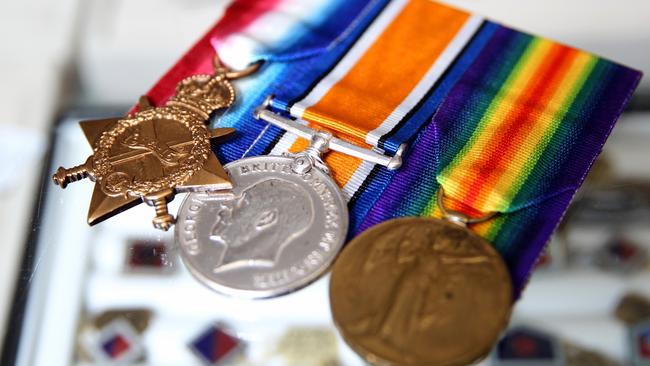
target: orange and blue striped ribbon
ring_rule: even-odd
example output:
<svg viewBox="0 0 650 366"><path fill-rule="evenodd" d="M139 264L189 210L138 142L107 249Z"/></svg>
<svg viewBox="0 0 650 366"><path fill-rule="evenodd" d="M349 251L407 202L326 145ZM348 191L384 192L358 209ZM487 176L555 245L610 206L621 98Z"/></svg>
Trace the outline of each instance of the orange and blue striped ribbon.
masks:
<svg viewBox="0 0 650 366"><path fill-rule="evenodd" d="M408 141L427 120L428 115L421 113L413 117L412 113L440 83L453 63L482 26L483 18L427 0L412 1L396 0L387 3L381 12L340 59L326 73L307 75L305 79L317 78L309 81L310 85L297 96L287 96L281 90L276 96L272 107L289 112L293 116L309 122L316 126L334 131L337 135L366 148L376 147L390 154L395 152L401 143ZM327 163L334 167L333 176L348 197L352 197L371 173L374 165L343 154L331 152L327 158ZM308 142L286 133L271 150L270 154L279 154L286 151L294 152L305 148ZM436 37L431 37L431 30L435 30ZM438 100L442 93L438 90Z"/></svg>

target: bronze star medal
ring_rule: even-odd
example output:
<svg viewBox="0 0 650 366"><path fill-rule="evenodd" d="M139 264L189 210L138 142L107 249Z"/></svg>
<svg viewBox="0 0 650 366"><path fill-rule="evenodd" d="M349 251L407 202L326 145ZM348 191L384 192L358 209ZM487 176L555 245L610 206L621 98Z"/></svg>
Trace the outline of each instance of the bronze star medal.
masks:
<svg viewBox="0 0 650 366"><path fill-rule="evenodd" d="M228 80L230 73L216 66L214 75L194 75L183 80L178 84L175 95L163 107L152 107L144 95L140 100L138 113L121 118L87 121L80 122L81 127L94 152L82 165L68 169L60 167L53 177L54 182L63 188L69 183L88 177L95 184L88 215L88 224L94 225L143 201L155 208L156 215L153 221L154 227L167 231L174 222L174 217L168 213L167 204L177 192L190 191L213 191L230 190L232 186L227 174L212 151L210 141L232 134L235 129L229 128L208 129L205 122L213 111L228 107L234 102L235 92Z"/></svg>

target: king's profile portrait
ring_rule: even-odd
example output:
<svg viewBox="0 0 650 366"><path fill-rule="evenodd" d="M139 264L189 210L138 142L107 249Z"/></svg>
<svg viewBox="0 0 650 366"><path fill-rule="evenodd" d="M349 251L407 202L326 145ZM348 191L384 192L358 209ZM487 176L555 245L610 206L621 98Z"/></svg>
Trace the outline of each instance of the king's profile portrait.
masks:
<svg viewBox="0 0 650 366"><path fill-rule="evenodd" d="M223 249L221 259L213 271L217 272L226 271L244 266L252 266L273 267L285 250L309 228L314 219L314 211L312 199L306 190L293 182L277 179L269 179L257 183L243 190L239 196L232 200L221 203L210 234L211 241Z"/></svg>

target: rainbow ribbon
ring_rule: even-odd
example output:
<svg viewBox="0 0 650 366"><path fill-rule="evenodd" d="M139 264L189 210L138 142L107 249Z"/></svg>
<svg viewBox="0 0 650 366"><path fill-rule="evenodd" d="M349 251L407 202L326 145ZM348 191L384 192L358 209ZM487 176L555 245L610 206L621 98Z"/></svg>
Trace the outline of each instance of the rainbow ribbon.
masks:
<svg viewBox="0 0 650 366"><path fill-rule="evenodd" d="M357 144L394 153L403 142L410 146L403 166L395 172L336 152L327 153L326 162L349 201L351 237L368 227L391 218L403 216L438 216L434 197L441 183L455 208L474 215L494 210L504 214L471 228L495 245L509 266L517 294L521 291L535 262L598 153L640 79L641 73L578 50L517 31L473 15L428 0L326 1L277 0L264 2L235 1L222 19L148 94L158 104L173 94L173 85L186 75L209 71L215 47L228 64L240 66L259 59L268 61L255 76L237 83L240 96L235 106L212 122L216 126L237 128L237 137L216 148L220 159L227 162L248 156L300 150L307 142L252 118L252 112L268 94L276 94L272 107L278 111L334 133Z"/></svg>

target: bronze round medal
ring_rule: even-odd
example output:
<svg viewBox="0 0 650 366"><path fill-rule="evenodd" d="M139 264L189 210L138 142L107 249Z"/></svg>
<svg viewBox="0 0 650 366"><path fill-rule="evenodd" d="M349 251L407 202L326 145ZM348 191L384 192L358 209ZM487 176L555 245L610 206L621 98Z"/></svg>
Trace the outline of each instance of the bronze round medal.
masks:
<svg viewBox="0 0 650 366"><path fill-rule="evenodd" d="M330 285L330 303L335 324L350 347L371 363L377 365L413 365L458 366L471 364L488 354L508 320L512 302L512 287L507 269L499 254L488 242L465 228L443 220L413 217L391 220L368 229L351 241L338 258L333 268Z"/></svg>

